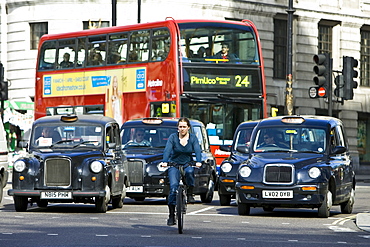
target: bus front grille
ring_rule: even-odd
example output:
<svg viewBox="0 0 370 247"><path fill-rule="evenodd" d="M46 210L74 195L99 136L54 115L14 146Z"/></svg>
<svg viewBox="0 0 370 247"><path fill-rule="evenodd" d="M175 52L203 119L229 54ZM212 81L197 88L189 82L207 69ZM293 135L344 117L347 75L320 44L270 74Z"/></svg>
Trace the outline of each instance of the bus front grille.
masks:
<svg viewBox="0 0 370 247"><path fill-rule="evenodd" d="M44 176L45 186L53 187L54 186L61 186L66 187L71 185L71 163L69 159L61 158L50 158L52 159L47 159L45 162L45 167Z"/></svg>

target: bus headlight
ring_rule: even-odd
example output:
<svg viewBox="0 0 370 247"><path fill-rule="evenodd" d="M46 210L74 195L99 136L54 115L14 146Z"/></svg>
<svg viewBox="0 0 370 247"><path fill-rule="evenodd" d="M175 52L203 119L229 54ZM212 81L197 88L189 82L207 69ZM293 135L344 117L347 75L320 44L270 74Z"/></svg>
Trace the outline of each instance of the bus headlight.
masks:
<svg viewBox="0 0 370 247"><path fill-rule="evenodd" d="M14 162L13 167L16 172L20 172L24 171L24 170L26 167L26 165L24 161L23 160L19 160Z"/></svg>
<svg viewBox="0 0 370 247"><path fill-rule="evenodd" d="M99 173L103 168L103 166L101 162L97 161L93 161L90 165L90 167L92 171L92 172L97 173Z"/></svg>
<svg viewBox="0 0 370 247"><path fill-rule="evenodd" d="M246 178L250 176L251 172L251 168L248 166L244 166L240 168L239 173L242 177Z"/></svg>
<svg viewBox="0 0 370 247"><path fill-rule="evenodd" d="M308 174L310 177L314 179L319 177L321 175L321 171L320 169L316 167L313 167L309 169Z"/></svg>
<svg viewBox="0 0 370 247"><path fill-rule="evenodd" d="M223 172L227 173L231 171L232 167L232 165L228 162L226 162L222 164L221 167L220 167Z"/></svg>

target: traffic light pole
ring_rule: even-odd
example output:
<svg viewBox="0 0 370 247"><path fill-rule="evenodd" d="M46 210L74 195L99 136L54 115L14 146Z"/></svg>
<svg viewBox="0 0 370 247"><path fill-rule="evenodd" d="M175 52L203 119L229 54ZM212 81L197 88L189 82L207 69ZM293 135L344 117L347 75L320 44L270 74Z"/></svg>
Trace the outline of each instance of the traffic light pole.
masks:
<svg viewBox="0 0 370 247"><path fill-rule="evenodd" d="M328 86L328 116L332 116L332 108L333 94L332 96L333 88L332 74L332 70L333 58L329 59L329 73Z"/></svg>

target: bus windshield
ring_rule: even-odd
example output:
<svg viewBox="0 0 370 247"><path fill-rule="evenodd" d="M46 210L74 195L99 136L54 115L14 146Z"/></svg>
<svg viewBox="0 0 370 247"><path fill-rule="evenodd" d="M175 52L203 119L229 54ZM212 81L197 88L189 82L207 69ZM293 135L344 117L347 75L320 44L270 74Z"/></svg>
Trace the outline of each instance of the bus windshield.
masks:
<svg viewBox="0 0 370 247"><path fill-rule="evenodd" d="M179 24L181 36L181 51L183 62L195 62L218 63L226 63L251 64L259 65L260 64L255 36L250 27L244 27L236 28L235 25L223 25L205 22L201 24L197 23L189 23Z"/></svg>

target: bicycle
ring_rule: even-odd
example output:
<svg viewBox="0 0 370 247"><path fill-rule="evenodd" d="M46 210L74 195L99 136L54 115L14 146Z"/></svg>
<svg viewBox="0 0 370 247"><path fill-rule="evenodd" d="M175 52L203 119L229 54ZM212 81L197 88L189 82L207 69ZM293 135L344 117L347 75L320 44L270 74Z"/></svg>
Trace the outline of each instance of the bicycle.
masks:
<svg viewBox="0 0 370 247"><path fill-rule="evenodd" d="M173 166L180 170L180 178L179 185L177 190L176 199L176 210L175 214L177 219L178 233L181 234L183 233L184 217L186 213L187 209L187 188L185 180L185 175L184 168L185 168L190 165L191 166L195 166L195 162L191 162L185 165L179 165L176 163L172 162L168 162L168 166Z"/></svg>

